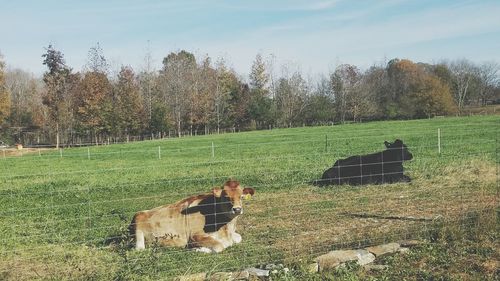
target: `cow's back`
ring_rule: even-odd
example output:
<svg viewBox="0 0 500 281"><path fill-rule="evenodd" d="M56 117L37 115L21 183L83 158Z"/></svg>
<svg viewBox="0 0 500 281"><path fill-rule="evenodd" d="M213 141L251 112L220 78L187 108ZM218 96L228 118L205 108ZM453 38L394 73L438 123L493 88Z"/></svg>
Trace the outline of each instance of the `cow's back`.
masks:
<svg viewBox="0 0 500 281"><path fill-rule="evenodd" d="M360 167L361 160L361 156L357 155L353 156L347 158L336 161L334 168L335 170L335 166L337 166L336 170L339 184L345 184L347 183L352 184L356 184L359 179L359 175L361 174L361 165Z"/></svg>
<svg viewBox="0 0 500 281"><path fill-rule="evenodd" d="M187 245L190 236L197 233L202 233L205 222L204 216L199 213L186 214L182 214L182 210L192 205L196 205L198 202L189 203L181 201L170 205L167 205L136 213L129 228L131 234L137 237L141 236L147 241L154 241L165 246L178 246L182 247Z"/></svg>
<svg viewBox="0 0 500 281"><path fill-rule="evenodd" d="M328 176L331 184L350 184L355 185L367 183L376 183L380 181L381 174L383 173L382 168L383 166L382 153L374 153L366 155L357 155L337 160L332 168L326 171L330 171Z"/></svg>

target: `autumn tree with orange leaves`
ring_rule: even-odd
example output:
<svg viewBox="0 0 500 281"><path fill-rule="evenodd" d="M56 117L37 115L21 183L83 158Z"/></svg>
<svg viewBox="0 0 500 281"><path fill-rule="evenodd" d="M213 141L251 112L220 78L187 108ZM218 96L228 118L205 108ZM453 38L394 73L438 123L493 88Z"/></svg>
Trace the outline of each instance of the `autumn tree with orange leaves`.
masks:
<svg viewBox="0 0 500 281"><path fill-rule="evenodd" d="M102 54L102 50L98 44L97 46L91 48L89 52L89 60L87 66L87 70L84 74L79 86L79 89L74 97L77 126L80 132L92 135L96 143L98 143L102 133L110 133L112 125L111 117L113 108L111 99L112 87L107 75L107 62Z"/></svg>
<svg viewBox="0 0 500 281"><path fill-rule="evenodd" d="M134 72L131 67L123 66L122 67L118 75L118 80L113 90L112 100L113 114L113 125L112 132L114 136L124 134L128 141L130 135L135 135L139 134L147 121L144 114L144 108L142 99L140 95L140 89Z"/></svg>
<svg viewBox="0 0 500 281"><path fill-rule="evenodd" d="M405 118L416 118L429 117L439 115L446 115L455 113L457 109L454 103L453 97L448 86L434 75L425 71L422 65L416 64L409 60L404 59L402 60L396 59L389 62L387 69L388 75L388 90L385 98L387 115L394 115Z"/></svg>

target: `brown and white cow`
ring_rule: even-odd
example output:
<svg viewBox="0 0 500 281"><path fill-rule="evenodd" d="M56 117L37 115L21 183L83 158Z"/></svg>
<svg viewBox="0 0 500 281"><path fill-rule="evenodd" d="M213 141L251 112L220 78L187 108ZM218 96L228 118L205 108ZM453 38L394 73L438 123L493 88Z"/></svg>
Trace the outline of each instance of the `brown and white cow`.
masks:
<svg viewBox="0 0 500 281"><path fill-rule="evenodd" d="M202 252L220 252L235 243L240 243L242 239L240 234L236 233L236 224L237 216L243 213L242 198L246 196L252 196L255 192L253 188L241 188L239 181L229 180L220 188L214 188L211 193L193 196L182 200L175 203L136 213L129 227L130 232L135 237L136 249L144 249L146 243L157 243L164 246L185 247L190 247Z"/></svg>

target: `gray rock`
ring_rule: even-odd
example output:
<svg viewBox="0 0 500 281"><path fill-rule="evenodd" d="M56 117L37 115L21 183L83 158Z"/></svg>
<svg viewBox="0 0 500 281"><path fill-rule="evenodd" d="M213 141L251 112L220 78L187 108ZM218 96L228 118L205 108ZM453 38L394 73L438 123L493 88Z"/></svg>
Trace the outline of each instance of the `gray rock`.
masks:
<svg viewBox="0 0 500 281"><path fill-rule="evenodd" d="M269 270L265 270L256 268L250 268L246 269L251 276L264 277L268 277L270 272Z"/></svg>
<svg viewBox="0 0 500 281"><path fill-rule="evenodd" d="M387 255L392 254L398 251L400 247L400 244L396 243L387 243L389 244L385 244L371 247L366 248L366 250L375 255L375 257L379 257Z"/></svg>
<svg viewBox="0 0 500 281"><path fill-rule="evenodd" d="M318 264L319 269L317 270L321 271L338 267L340 265L345 262L357 260L357 255L355 250L338 250L336 251L332 251L326 254L319 256L316 260Z"/></svg>
<svg viewBox="0 0 500 281"><path fill-rule="evenodd" d="M264 269L269 270L279 270L283 268L284 267L283 264L267 264L264 268Z"/></svg>
<svg viewBox="0 0 500 281"><path fill-rule="evenodd" d="M367 250L360 249L355 251L358 259L357 258L357 263L362 266L369 264L375 261L375 255L367 251Z"/></svg>
<svg viewBox="0 0 500 281"><path fill-rule="evenodd" d="M266 264L266 266L264 266L264 269L269 270L277 269L281 269L283 268L283 264L279 263L280 264L276 264L270 263L271 264Z"/></svg>
<svg viewBox="0 0 500 281"><path fill-rule="evenodd" d="M267 264L264 268L267 270L271 270L276 268L276 265L274 264Z"/></svg>
<svg viewBox="0 0 500 281"><path fill-rule="evenodd" d="M332 269L342 265L347 262L351 261L355 261L361 265L365 265L371 263L375 260L375 256L371 253L366 250L362 249L356 250L342 250L332 251L324 255L318 257L317 260L318 267L318 271L322 271L328 269Z"/></svg>

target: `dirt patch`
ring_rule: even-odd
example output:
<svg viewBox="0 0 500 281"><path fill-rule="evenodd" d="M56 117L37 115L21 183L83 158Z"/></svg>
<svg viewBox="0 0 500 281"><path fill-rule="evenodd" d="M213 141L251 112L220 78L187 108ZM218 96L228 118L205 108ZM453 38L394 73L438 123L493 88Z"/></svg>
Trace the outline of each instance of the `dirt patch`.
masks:
<svg viewBox="0 0 500 281"><path fill-rule="evenodd" d="M0 157L21 157L24 155L42 154L43 153L48 151L52 151L55 149L49 148L24 148L20 149L12 148L5 148L7 149L2 149L0 152Z"/></svg>

